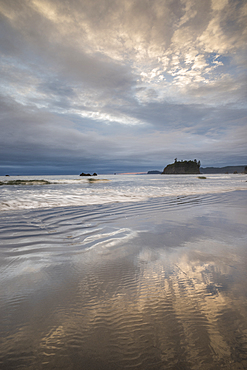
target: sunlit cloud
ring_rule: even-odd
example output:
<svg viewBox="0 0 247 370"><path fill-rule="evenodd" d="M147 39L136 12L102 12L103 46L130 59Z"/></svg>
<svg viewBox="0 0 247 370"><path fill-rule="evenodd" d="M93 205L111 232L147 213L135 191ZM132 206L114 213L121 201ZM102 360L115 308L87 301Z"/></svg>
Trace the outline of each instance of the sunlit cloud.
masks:
<svg viewBox="0 0 247 370"><path fill-rule="evenodd" d="M114 0L106 3L95 0L90 2L76 1L70 2L45 0L17 1L11 2L0 0L1 26L1 93L5 101L4 106L15 106L15 115L33 112L33 127L45 113L49 114L51 127L59 117L70 125L76 121L75 129L86 134L92 132L97 133L103 142L113 135L125 133L126 137L134 137L135 147L142 147L145 142L147 152L155 151L158 144L151 141L147 144L145 137L151 134L159 135L160 129L168 134L189 126L204 127L204 136L209 131L208 127L214 126L216 132L220 121L219 116L230 110L233 117L231 124L236 130L246 130L246 123L238 118L246 115L246 67L247 7L244 1L197 1L193 0L165 1ZM224 163L238 164L239 158L226 151ZM187 145L190 154L200 137L192 135ZM5 126L12 122L11 114L7 115L2 111L1 124ZM204 109L207 121L195 120L194 116ZM200 160L212 165L206 151ZM28 131L30 126L23 117L22 128ZM60 147L61 158L64 154L62 145ZM40 142L40 148L46 146L45 142ZM66 126L61 125L66 137ZM224 134L219 141L224 145ZM128 128L128 136L122 126ZM145 157L145 151L138 154ZM217 116L213 115L217 107ZM6 141L2 138L2 147ZM38 153L42 158L42 149ZM246 152L240 157L245 158ZM161 142L159 149L163 150ZM209 145L209 151L214 149ZM175 149L178 143L174 142Z"/></svg>

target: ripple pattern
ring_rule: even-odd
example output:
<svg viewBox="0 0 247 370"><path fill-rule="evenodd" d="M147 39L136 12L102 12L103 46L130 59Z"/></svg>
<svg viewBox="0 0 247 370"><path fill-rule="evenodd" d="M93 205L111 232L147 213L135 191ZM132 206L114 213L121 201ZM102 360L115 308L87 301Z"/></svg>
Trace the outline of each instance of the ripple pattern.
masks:
<svg viewBox="0 0 247 370"><path fill-rule="evenodd" d="M1 295L0 308L1 320L0 367L4 369L131 369L150 370L167 369L245 369L247 365L247 309L246 266L247 260L246 243L247 237L245 220L242 216L245 210L242 192L231 194L165 198L164 200L152 199L142 202L29 211L5 212L0 219L0 257Z"/></svg>

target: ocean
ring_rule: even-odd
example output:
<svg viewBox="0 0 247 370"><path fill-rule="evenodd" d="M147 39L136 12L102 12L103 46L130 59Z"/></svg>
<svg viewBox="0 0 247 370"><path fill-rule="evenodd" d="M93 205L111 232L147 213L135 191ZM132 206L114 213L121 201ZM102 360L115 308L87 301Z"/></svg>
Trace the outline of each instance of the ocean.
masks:
<svg viewBox="0 0 247 370"><path fill-rule="evenodd" d="M247 369L247 174L214 174L201 179L199 175L102 175L95 177L64 176L0 177L0 219L0 335L0 369L48 369L93 369L100 370L131 369L150 370L177 369ZM21 180L25 182L18 185L6 185L11 180Z"/></svg>

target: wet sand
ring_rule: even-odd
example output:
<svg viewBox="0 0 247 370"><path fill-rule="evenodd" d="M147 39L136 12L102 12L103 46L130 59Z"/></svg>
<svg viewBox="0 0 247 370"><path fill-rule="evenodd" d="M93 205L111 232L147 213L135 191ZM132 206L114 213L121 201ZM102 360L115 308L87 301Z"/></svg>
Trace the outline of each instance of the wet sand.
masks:
<svg viewBox="0 0 247 370"><path fill-rule="evenodd" d="M0 255L1 297L0 308L1 322L0 367L4 369L153 369L247 369L247 233L246 190L227 193L201 196L157 198L145 202L48 209L48 210L3 212L0 219Z"/></svg>

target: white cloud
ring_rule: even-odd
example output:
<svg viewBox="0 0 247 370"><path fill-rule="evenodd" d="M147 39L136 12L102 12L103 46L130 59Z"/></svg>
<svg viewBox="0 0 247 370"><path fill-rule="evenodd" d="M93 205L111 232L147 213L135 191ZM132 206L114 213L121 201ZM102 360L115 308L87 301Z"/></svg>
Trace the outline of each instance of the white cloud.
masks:
<svg viewBox="0 0 247 370"><path fill-rule="evenodd" d="M228 4L228 0L212 0L212 10L216 11L217 10L221 10Z"/></svg>
<svg viewBox="0 0 247 370"><path fill-rule="evenodd" d="M242 1L233 2L204 0L200 1L190 0L173 1L117 0L106 2L97 0L85 1L16 0L14 7L12 2L1 0L0 7L2 16L1 29L1 70L2 74L1 91L18 109L23 127L28 131L32 120L30 135L23 135L16 126L16 140L21 137L20 146L36 135L42 152L41 140L50 142L48 136L57 130L58 150L69 150L65 140L67 134L69 145L77 140L96 140L102 150L116 141L125 143L119 152L130 151L133 145L142 157L145 150L154 152L152 139L158 143L157 152L162 152L162 140L170 142L174 147L179 141L176 131L182 132L187 146L193 148L196 141L201 143L208 128L202 129L200 112L218 107L222 115L228 103L234 105L237 130L242 127L243 122L238 121L240 107L246 106L246 61L247 7ZM213 109L210 125L216 128L220 125ZM46 113L49 117L49 126L38 123ZM183 133L192 125L196 132L187 136ZM71 127L72 120L77 122L79 128ZM168 135L157 133L161 127ZM90 155L90 146L87 146L86 155ZM42 136L43 128L49 135ZM126 134L125 129L130 130L130 137ZM10 115L11 126L15 119ZM124 132L124 136L118 136L118 132ZM172 146L167 145L167 150L172 150ZM200 128L204 134L197 134ZM117 150L113 144L112 151ZM34 114L31 120L30 111Z"/></svg>

